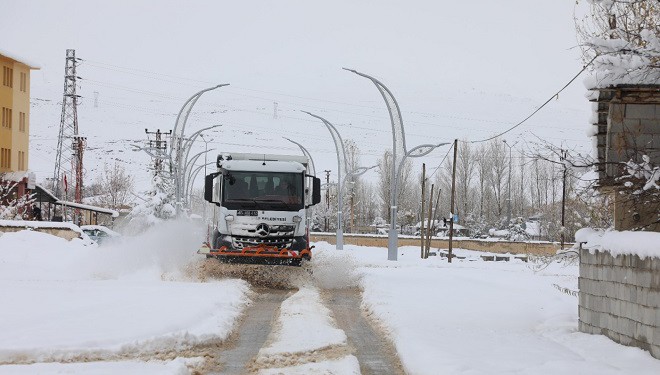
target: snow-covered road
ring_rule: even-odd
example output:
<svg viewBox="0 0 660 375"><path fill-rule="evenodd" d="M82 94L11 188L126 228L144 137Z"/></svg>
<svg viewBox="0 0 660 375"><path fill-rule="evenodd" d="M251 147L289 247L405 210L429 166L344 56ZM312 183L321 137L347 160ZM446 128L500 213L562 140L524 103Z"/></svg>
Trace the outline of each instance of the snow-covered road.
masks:
<svg viewBox="0 0 660 375"><path fill-rule="evenodd" d="M197 242L187 224L173 223L151 233L108 247L85 246L78 240L70 242L40 233L26 231L0 235L0 374L100 374L109 373L140 374L238 373L271 374L358 374L362 373L455 374L584 374L660 374L660 362L642 350L618 345L604 337L577 333L577 298L560 292L555 286L577 290L577 266L556 263L538 273L521 261L485 263L472 252L456 250L467 259L448 264L440 256L421 261L417 247L402 247L398 262L387 262L387 249L350 246L340 252L327 243L318 243L310 268L283 267L267 270L254 266L241 272L226 272L194 254Z"/></svg>

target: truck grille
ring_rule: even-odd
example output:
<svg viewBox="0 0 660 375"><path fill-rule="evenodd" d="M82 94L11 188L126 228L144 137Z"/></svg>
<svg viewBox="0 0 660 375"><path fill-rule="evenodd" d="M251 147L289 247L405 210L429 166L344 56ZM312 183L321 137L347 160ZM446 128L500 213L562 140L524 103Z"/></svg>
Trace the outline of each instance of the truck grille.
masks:
<svg viewBox="0 0 660 375"><path fill-rule="evenodd" d="M291 244L293 240L293 237L267 237L263 238L257 237L247 237L233 236L233 244L235 248L241 249L245 247L264 245L267 246L276 246L279 248L290 248Z"/></svg>

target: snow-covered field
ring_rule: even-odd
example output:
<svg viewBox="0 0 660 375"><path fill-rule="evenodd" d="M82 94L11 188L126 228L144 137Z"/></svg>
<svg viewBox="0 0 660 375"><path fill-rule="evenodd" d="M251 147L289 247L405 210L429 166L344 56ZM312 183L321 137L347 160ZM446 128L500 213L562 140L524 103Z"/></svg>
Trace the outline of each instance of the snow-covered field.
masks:
<svg viewBox="0 0 660 375"><path fill-rule="evenodd" d="M642 350L618 345L604 337L577 333L577 298L559 291L557 287L577 290L577 265L554 264L536 273L523 261L483 262L475 252L456 250L464 259L449 264L440 256L421 261L418 247L401 247L398 262L387 261L387 249L350 246L339 252L325 242L318 243L312 266L313 276L283 302L267 342L256 357L260 374L359 374L359 362L346 346L346 334L338 327L321 296L324 289L359 286L363 291L363 310L392 341L408 374L557 374L660 374L660 362ZM201 278L194 272L196 262L202 261L194 252L198 244L194 228L184 223L167 223L160 230L104 247L86 246L79 239L70 242L42 233L25 231L0 235L0 374L91 374L112 373L135 374L188 374L202 361L188 351L196 345L226 340L250 301L251 287L244 280ZM334 356L320 361L313 354L331 350Z"/></svg>

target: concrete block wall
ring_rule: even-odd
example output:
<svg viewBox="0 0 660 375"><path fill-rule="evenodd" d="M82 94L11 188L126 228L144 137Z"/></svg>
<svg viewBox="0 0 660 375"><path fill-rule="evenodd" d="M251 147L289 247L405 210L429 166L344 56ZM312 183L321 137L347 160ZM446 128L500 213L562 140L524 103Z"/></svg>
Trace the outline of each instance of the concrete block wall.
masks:
<svg viewBox="0 0 660 375"><path fill-rule="evenodd" d="M636 255L620 255L616 257L605 251L591 253L584 248L580 253L579 298L579 331L587 333L604 335L620 344L639 347L650 352L653 357L660 359L660 257L647 257L643 259Z"/></svg>

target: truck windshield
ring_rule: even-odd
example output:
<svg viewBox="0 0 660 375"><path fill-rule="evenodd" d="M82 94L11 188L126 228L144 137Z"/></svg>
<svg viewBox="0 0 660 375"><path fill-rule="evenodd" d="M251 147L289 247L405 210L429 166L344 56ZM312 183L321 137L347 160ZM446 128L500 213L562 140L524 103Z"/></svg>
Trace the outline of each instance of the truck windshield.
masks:
<svg viewBox="0 0 660 375"><path fill-rule="evenodd" d="M223 176L223 189L222 206L232 209L276 210L283 211L298 210L304 207L303 175L296 173L274 172L231 172Z"/></svg>

